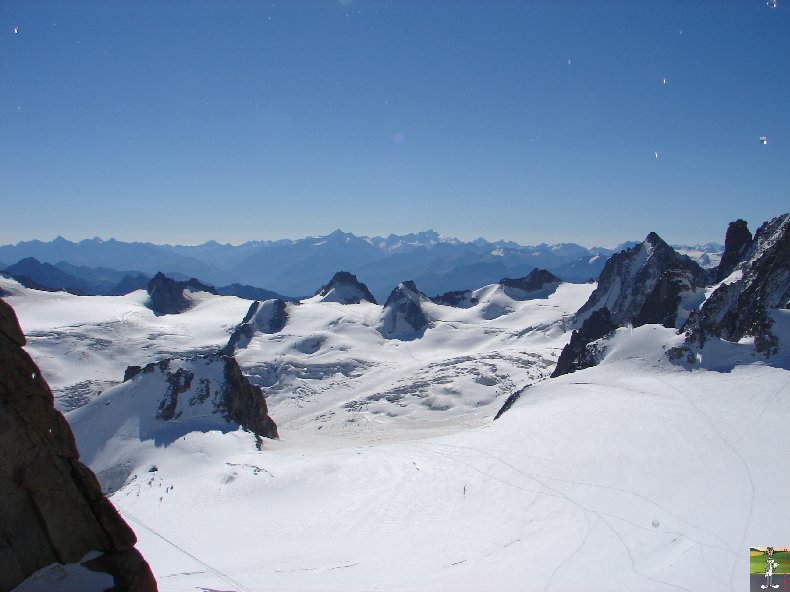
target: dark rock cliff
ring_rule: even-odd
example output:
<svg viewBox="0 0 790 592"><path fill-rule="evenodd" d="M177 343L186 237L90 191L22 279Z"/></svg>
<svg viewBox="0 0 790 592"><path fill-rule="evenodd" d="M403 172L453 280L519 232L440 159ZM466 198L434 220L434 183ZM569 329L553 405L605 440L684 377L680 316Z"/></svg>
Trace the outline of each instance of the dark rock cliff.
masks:
<svg viewBox="0 0 790 592"><path fill-rule="evenodd" d="M249 308L244 318L231 335L226 346L222 349L221 354L233 355L237 349L246 348L256 331L267 334L273 334L282 331L288 321L287 305L283 300L276 299L263 302L255 301Z"/></svg>
<svg viewBox="0 0 790 592"><path fill-rule="evenodd" d="M212 424L211 416L220 416L227 424L235 424L255 434L257 438L278 438L277 426L268 414L268 407L260 387L253 385L243 374L235 358L231 355L223 353L186 360L167 359L149 364L144 367L131 366L125 371L124 382L129 382L147 375L161 376L158 380L145 386L146 391L153 393L158 401L158 408L149 410L159 422L168 422L181 419L184 412L197 413L203 421L204 426L219 426L215 420ZM221 379L207 378L215 373L209 370L219 364L222 370Z"/></svg>
<svg viewBox="0 0 790 592"><path fill-rule="evenodd" d="M429 299L419 291L413 281L407 281L399 284L390 294L384 306L381 330L382 335L388 338L413 339L421 336L429 325L429 321L422 308L422 302Z"/></svg>
<svg viewBox="0 0 790 592"><path fill-rule="evenodd" d="M767 357L777 354L780 345L778 336L773 333L772 309L790 309L790 214L785 214L765 223L758 229L748 250L742 258L741 277L730 283L719 286L696 313L690 316L684 328L686 335L685 349L689 352L694 349L704 347L707 340L713 337L732 342L736 342L745 337L753 337L755 351ZM695 359L692 353L688 361Z"/></svg>
<svg viewBox="0 0 790 592"><path fill-rule="evenodd" d="M146 287L150 300L148 305L157 315L178 314L191 308L192 302L183 292L187 289L206 292L217 295L216 289L206 285L193 278L187 281L176 281L159 272L149 281Z"/></svg>
<svg viewBox="0 0 790 592"><path fill-rule="evenodd" d="M519 290L527 293L543 291L549 285L557 285L561 283L561 279L545 269L536 269L530 272L527 276L517 279L505 278L501 279L499 283L504 287Z"/></svg>
<svg viewBox="0 0 790 592"><path fill-rule="evenodd" d="M569 343L563 348L556 367L551 377L559 376L597 365L601 352L599 348L595 346L594 342L609 335L617 329L617 325L613 321L607 308L603 307L592 313L584 322L578 331L574 330Z"/></svg>
<svg viewBox="0 0 790 592"><path fill-rule="evenodd" d="M727 230L725 238L725 249L715 274L714 282L720 282L732 273L738 263L740 263L749 251L753 243L753 238L751 233L748 229L746 221L739 219L730 223Z"/></svg>
<svg viewBox="0 0 790 592"><path fill-rule="evenodd" d="M472 291L468 290L461 290L457 291L450 291L430 298L431 301L437 304L456 307L459 308L469 308L478 304L479 302L478 298L474 296Z"/></svg>
<svg viewBox="0 0 790 592"><path fill-rule="evenodd" d="M115 590L139 592L155 591L157 587L149 566L135 548L136 536L103 495L93 472L81 463L72 432L63 415L54 408L52 394L39 369L22 347L26 341L11 307L0 299L0 445L4 458L0 468L0 590L10 590L36 571L54 562L77 563L90 551L100 551L104 555L86 564L89 568L110 573L115 579Z"/></svg>
<svg viewBox="0 0 790 592"><path fill-rule="evenodd" d="M365 301L377 304L376 300L365 284L360 282L355 275L344 271L340 271L335 274L328 284L324 285L316 292L316 296L323 296L322 300L337 302L344 304L356 304Z"/></svg>
<svg viewBox="0 0 790 592"><path fill-rule="evenodd" d="M620 327L630 323L659 323L669 327L675 327L676 313L666 301L680 302L682 292L704 287L707 282L707 274L701 266L686 256L679 254L655 233L651 232L642 243L611 256L607 262L598 280L598 286L576 315L577 322L581 323L594 311L605 306L609 309L613 321Z"/></svg>

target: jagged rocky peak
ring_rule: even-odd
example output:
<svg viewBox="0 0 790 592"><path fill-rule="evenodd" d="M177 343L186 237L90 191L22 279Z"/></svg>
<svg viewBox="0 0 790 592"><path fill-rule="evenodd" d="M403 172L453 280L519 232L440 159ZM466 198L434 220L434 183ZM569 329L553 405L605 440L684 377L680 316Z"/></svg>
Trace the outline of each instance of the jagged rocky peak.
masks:
<svg viewBox="0 0 790 592"><path fill-rule="evenodd" d="M234 430L240 427L255 434L259 438L278 438L276 423L269 417L266 402L260 387L251 384L243 374L235 358L231 355L219 354L187 359L170 358L141 367L128 367L124 377L125 383L113 389L126 389L119 394L109 390L103 396L123 395L127 399L140 398L144 408L135 410L147 419L140 423L141 439L172 437L173 431L169 424L179 424L183 432L218 429L222 431Z"/></svg>
<svg viewBox="0 0 790 592"><path fill-rule="evenodd" d="M421 304L429 300L424 294L419 291L413 281L407 281L399 284L390 294L384 306L380 331L385 338L413 339L421 336L430 324Z"/></svg>
<svg viewBox="0 0 790 592"><path fill-rule="evenodd" d="M725 238L725 249L719 264L716 270L715 281L720 282L732 273L736 266L743 261L750 249L753 243L753 238L746 221L739 219L730 223L727 230Z"/></svg>
<svg viewBox="0 0 790 592"><path fill-rule="evenodd" d="M515 300L522 300L546 297L554 291L561 282L560 278L545 269L541 269L535 268L526 276L518 279L504 278L499 282L507 295Z"/></svg>
<svg viewBox="0 0 790 592"><path fill-rule="evenodd" d="M594 311L583 323L580 329L573 331L569 342L562 350L556 367L551 377L559 376L597 365L603 352L603 346L599 341L610 335L618 328L613 321L608 308L604 307Z"/></svg>
<svg viewBox="0 0 790 592"><path fill-rule="evenodd" d="M708 276L702 267L687 256L679 254L655 233L651 231L643 242L610 257L599 277L597 287L576 315L577 327L595 311L604 307L608 308L613 322L621 327L629 323L637 324L658 323L668 327L675 327L679 318L684 321L687 313L679 309L685 296L706 285Z"/></svg>
<svg viewBox="0 0 790 592"><path fill-rule="evenodd" d="M187 281L177 281L164 275L162 272L158 272L148 283L146 287L149 297L148 307L158 315L179 314L189 309L192 305L192 300L185 294L185 290L200 292L206 292L217 295L216 289L206 285L194 278Z"/></svg>
<svg viewBox="0 0 790 592"><path fill-rule="evenodd" d="M147 563L135 548L136 536L104 495L93 472L80 461L73 434L63 415L55 409L53 396L38 367L23 349L25 339L12 308L0 299L0 447L5 458L0 465L0 564L0 590L11 590L28 578L38 571L59 563L70 564L82 563L85 568L106 574L114 590L148 592L157 590L156 582Z"/></svg>
<svg viewBox="0 0 790 592"><path fill-rule="evenodd" d="M316 294L322 302L337 302L343 304L356 304L365 301L377 304L375 299L365 284L358 281L357 276L345 271L340 271L335 274L329 283L321 288Z"/></svg>
<svg viewBox="0 0 790 592"><path fill-rule="evenodd" d="M238 349L246 348L256 332L271 334L281 332L287 323L288 315L286 302L280 299L271 299L263 302L257 301L252 303L240 324L236 327L222 353L231 355Z"/></svg>
<svg viewBox="0 0 790 592"><path fill-rule="evenodd" d="M757 231L751 244L740 265L740 277L734 274L717 288L697 311L690 316L685 326L686 338L684 346L671 352L672 357L681 357L684 350L690 363L697 359L696 353L712 338L717 338L730 342L737 342L745 338L753 338L754 351L768 358L777 354L781 346L779 336L774 330L779 309L790 309L790 214L786 213L763 224Z"/></svg>

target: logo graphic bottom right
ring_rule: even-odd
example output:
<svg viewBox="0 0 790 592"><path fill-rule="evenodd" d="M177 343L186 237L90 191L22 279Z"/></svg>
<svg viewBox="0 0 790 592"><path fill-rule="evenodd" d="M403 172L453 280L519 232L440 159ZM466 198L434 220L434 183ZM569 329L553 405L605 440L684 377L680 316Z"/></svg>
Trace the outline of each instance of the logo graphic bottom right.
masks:
<svg viewBox="0 0 790 592"><path fill-rule="evenodd" d="M763 590L769 591L790 592L790 547L781 547L767 546L765 547L751 547L749 560L750 570L750 592L759 592Z"/></svg>

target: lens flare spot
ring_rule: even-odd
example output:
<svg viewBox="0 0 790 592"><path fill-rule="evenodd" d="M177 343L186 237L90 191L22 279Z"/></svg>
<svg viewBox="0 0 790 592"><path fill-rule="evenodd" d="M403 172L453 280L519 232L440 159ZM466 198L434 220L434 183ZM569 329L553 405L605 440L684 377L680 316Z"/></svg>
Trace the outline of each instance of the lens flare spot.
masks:
<svg viewBox="0 0 790 592"><path fill-rule="evenodd" d="M395 144L399 145L404 143L405 139L405 137L403 133L399 131L397 131L392 134L392 142Z"/></svg>

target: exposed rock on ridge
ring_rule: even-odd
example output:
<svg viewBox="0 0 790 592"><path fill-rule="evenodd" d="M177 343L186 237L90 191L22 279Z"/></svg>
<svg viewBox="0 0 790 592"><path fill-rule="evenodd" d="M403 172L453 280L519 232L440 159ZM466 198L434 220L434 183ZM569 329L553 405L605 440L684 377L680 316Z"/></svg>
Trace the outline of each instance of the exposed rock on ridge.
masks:
<svg viewBox="0 0 790 592"><path fill-rule="evenodd" d="M469 308L478 304L479 300L471 290L461 290L457 291L452 291L439 295L430 298L431 301L437 304L456 307L457 308Z"/></svg>
<svg viewBox="0 0 790 592"><path fill-rule="evenodd" d="M267 334L279 333L286 325L288 318L287 307L285 301L278 299L274 299L263 302L256 301L249 308L243 320L236 328L221 353L233 355L237 349L246 348L256 331Z"/></svg>
<svg viewBox="0 0 790 592"><path fill-rule="evenodd" d="M564 347L552 376L558 376L597 364L601 353L600 349L594 342L604 337L620 326L632 325L657 324L673 328L684 321L688 311L680 311L684 296L693 295L696 290L706 285L707 272L688 257L677 253L655 233L651 232L643 242L610 257L599 278L597 287L586 302L575 315L575 323L581 323L581 329L572 333L571 341Z"/></svg>
<svg viewBox="0 0 790 592"><path fill-rule="evenodd" d="M778 337L772 332L773 321L770 309L790 308L790 214L785 214L765 223L758 229L741 266L741 277L729 283L723 283L716 289L697 312L690 317L684 328L686 332L685 348L690 353L689 362L694 360L693 349L703 347L709 338L717 337L734 343L745 337L753 337L755 351L767 357L777 354L780 345Z"/></svg>
<svg viewBox="0 0 790 592"><path fill-rule="evenodd" d="M131 388L135 388L134 381L144 380L146 375L161 375L162 379L145 384L145 391L154 393L158 403L157 409L151 411L158 422L168 422L180 420L195 422L190 426L200 430L201 424L212 423L211 415L219 415L227 424L235 424L255 434L257 438L278 438L277 426L269 416L267 404L260 387L251 384L243 374L235 358L230 355L220 354L187 360L167 359L141 367L128 367L125 376L125 382L132 382ZM148 433L142 431L144 436L157 437L158 426L154 426Z"/></svg>
<svg viewBox="0 0 790 592"><path fill-rule="evenodd" d="M515 300L523 300L546 296L561 283L561 279L545 269L539 269L535 268L526 276L518 279L504 278L500 280L499 284L502 285L507 295Z"/></svg>
<svg viewBox="0 0 790 592"><path fill-rule="evenodd" d="M382 318L381 333L386 338L413 339L422 335L429 325L429 321L422 308L422 302L427 301L427 297L419 291L413 281L407 281L399 284L390 294L385 304Z"/></svg>
<svg viewBox="0 0 790 592"><path fill-rule="evenodd" d="M620 326L630 323L636 324L660 323L668 327L675 327L677 306L680 302L682 293L706 286L707 276L705 270L687 256L680 255L652 231L642 243L613 255L607 262L598 280L598 286L587 301L576 314L577 323L581 323L594 311L605 306L610 312L613 322ZM674 308L665 302L669 300L675 303Z"/></svg>
<svg viewBox="0 0 790 592"><path fill-rule="evenodd" d="M738 263L742 261L749 251L753 243L753 238L751 233L748 229L746 221L739 219L728 224L728 227L725 238L725 249L715 274L715 282L720 282L732 273Z"/></svg>
<svg viewBox="0 0 790 592"><path fill-rule="evenodd" d="M0 470L0 590L11 590L36 571L53 563L77 563L91 551L100 551L102 556L84 564L91 569L109 573L114 577L116 590L139 592L155 591L157 587L149 566L135 548L136 536L102 493L94 474L81 463L72 432L63 415L54 409L52 394L39 369L22 347L25 339L12 308L0 299L0 447L5 455Z"/></svg>
<svg viewBox="0 0 790 592"><path fill-rule="evenodd" d="M358 281L357 276L345 271L340 271L335 274L329 283L321 287L315 295L322 297L320 301L337 302L343 304L356 304L365 301L377 304L376 300L370 292L366 285Z"/></svg>
<svg viewBox="0 0 790 592"><path fill-rule="evenodd" d="M149 306L157 315L178 314L191 308L192 302L183 292L187 289L206 292L217 295L216 289L206 285L194 278L187 281L176 281L159 272L151 279L146 288L150 298Z"/></svg>
<svg viewBox="0 0 790 592"><path fill-rule="evenodd" d="M555 377L570 373L597 365L600 360L601 348L596 345L596 341L608 336L617 329L617 325L613 322L608 309L604 307L593 312L584 322L579 330L574 330L569 342L562 351L555 369L550 377Z"/></svg>

